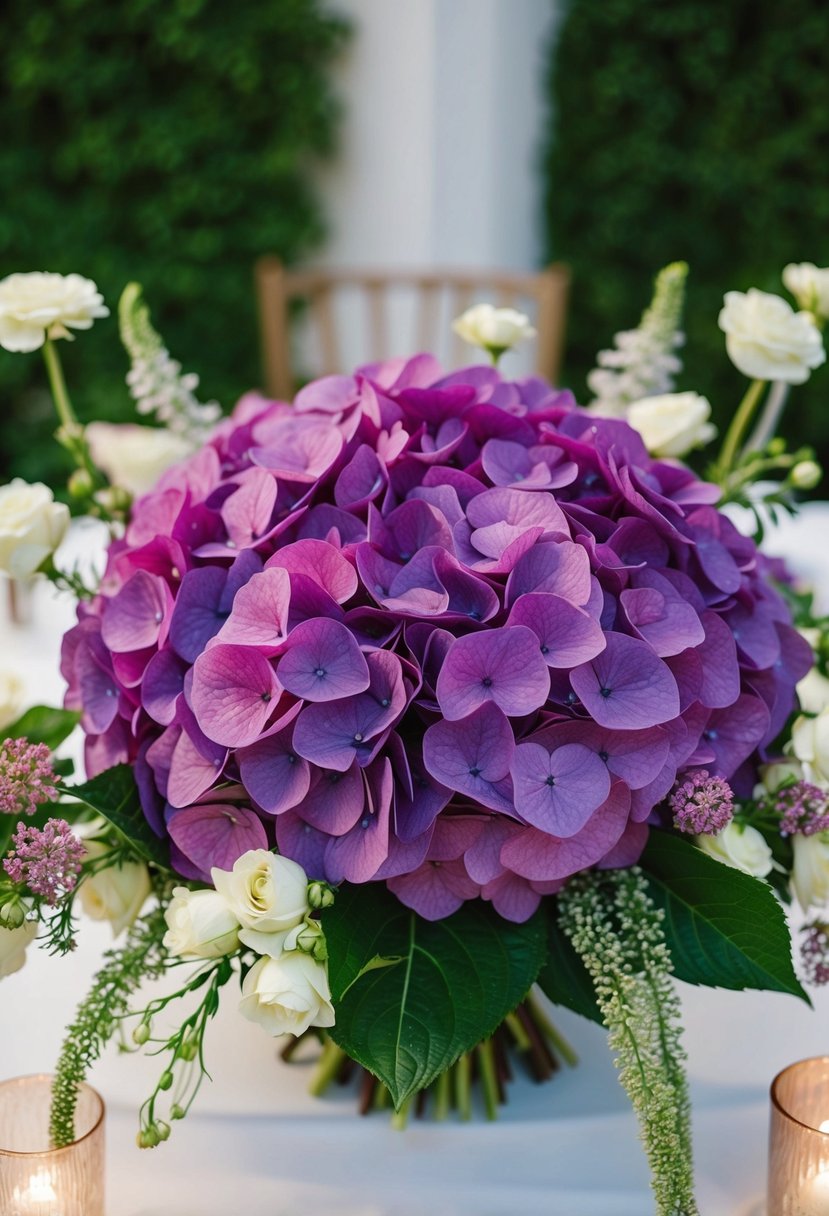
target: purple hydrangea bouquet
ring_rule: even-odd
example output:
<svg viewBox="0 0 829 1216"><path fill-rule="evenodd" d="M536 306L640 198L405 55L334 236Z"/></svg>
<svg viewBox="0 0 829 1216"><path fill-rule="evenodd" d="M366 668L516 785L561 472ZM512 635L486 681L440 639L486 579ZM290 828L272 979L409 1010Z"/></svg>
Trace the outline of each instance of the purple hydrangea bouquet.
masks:
<svg viewBox="0 0 829 1216"><path fill-rule="evenodd" d="M531 989L604 1025L641 1124L660 1212L694 1213L688 1102L673 976L698 985L776 990L801 996L784 909L793 885L804 908L829 895L829 769L821 715L829 704L825 632L787 576L735 523L728 504L742 504L762 523L821 476L808 451L790 453L773 433L786 391L821 363L825 271L802 265L785 272L802 310L762 292L728 293L720 319L732 360L752 381L705 481L677 458L713 437L709 403L694 393L672 393L685 267L665 269L641 323L600 356L589 408L537 378L505 379L497 361L530 330L522 315L478 305L455 324L490 360L448 374L426 353L308 383L290 404L248 393L222 421L165 350L133 285L119 309L136 405L162 426L80 426L62 378L56 342L107 312L93 284L76 276L19 275L0 283L0 344L13 351L43 348L61 423L58 436L77 464L68 489L80 510L108 521L112 538L99 580L58 568L53 556L69 514L42 485L0 488L0 566L16 577L42 572L78 597L78 623L63 640L64 710L33 709L6 730L0 753L1 974L17 969L35 935L54 951L72 948L78 905L122 931L70 1028L56 1074L52 1126L56 1144L70 1140L76 1087L109 1038L130 1018L133 1041L162 1055L161 1077L140 1112L139 1146L156 1146L186 1112L206 1071L206 1028L234 980L241 984L240 1012L272 1033L320 1038L322 1081L364 1068L364 1106L391 1103L397 1122L426 1090L435 1115L468 1114L473 1072L492 1115L517 1050L541 1077L569 1053ZM73 785L55 750L78 722L85 735L86 781ZM826 930L810 925L804 961L811 979L829 977ZM185 983L141 1006L139 987L190 962Z"/></svg>

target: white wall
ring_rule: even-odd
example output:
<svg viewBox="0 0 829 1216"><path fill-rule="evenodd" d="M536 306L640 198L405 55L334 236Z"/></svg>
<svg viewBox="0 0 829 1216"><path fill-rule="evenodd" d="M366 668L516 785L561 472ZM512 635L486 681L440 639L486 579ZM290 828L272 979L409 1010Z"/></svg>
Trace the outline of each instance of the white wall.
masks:
<svg viewBox="0 0 829 1216"><path fill-rule="evenodd" d="M537 265L541 252L537 161L544 120L543 64L554 23L556 0L335 0L336 7L351 19L355 32L335 82L346 109L338 162L322 175L322 191L332 234L319 260L339 265L428 265L433 263L525 269Z"/></svg>

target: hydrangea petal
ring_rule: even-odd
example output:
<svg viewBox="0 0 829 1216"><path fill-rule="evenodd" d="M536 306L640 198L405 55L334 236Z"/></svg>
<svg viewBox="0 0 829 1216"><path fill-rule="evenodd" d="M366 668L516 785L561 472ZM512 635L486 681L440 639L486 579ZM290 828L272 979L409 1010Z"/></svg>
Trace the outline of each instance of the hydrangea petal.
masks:
<svg viewBox="0 0 829 1216"><path fill-rule="evenodd" d="M559 669L569 668L591 660L604 650L606 644L605 635L598 623L583 609L555 594L534 592L522 595L517 599L510 613L508 625L524 625L536 635L544 661L548 666Z"/></svg>
<svg viewBox="0 0 829 1216"><path fill-rule="evenodd" d="M287 640L291 585L288 571L280 568L267 568L255 574L239 589L234 597L230 614L217 635L218 643L260 647L272 653L279 649Z"/></svg>
<svg viewBox="0 0 829 1216"><path fill-rule="evenodd" d="M261 652L251 647L217 644L199 656L194 665L191 703L199 725L206 736L215 742L230 747L240 747L254 742L263 731L280 691L280 686L272 667Z"/></svg>
<svg viewBox="0 0 829 1216"><path fill-rule="evenodd" d="M235 862L247 851L268 848L267 837L262 823L252 811L240 806L228 804L210 804L190 807L179 811L169 820L168 828L171 838L184 855L195 865L204 881L209 881L211 868L231 870Z"/></svg>
<svg viewBox="0 0 829 1216"><path fill-rule="evenodd" d="M627 823L630 804L630 794L624 783L616 782L612 787L609 797L578 833L567 839L560 839L531 827L506 842L502 849L501 858L505 866L521 876L532 880L543 881L568 877L595 864L613 848L622 836Z"/></svg>
<svg viewBox="0 0 829 1216"><path fill-rule="evenodd" d="M617 633L607 633L607 648L593 660L574 669L570 677L573 690L596 722L603 726L619 729L645 729L673 719L680 711L678 690L674 676L646 642Z"/></svg>
<svg viewBox="0 0 829 1216"><path fill-rule="evenodd" d="M290 634L287 648L279 661L278 674L282 686L295 695L311 702L325 702L355 695L368 688L370 680L367 663L349 630L341 622L323 617L299 623Z"/></svg>
<svg viewBox="0 0 829 1216"><path fill-rule="evenodd" d="M516 625L471 634L455 640L449 650L438 678L436 691L440 707L446 718L452 721L463 718L485 703L492 702L509 716L520 716L536 710L546 701L550 686L546 662L541 653L536 635L524 626Z"/></svg>
<svg viewBox="0 0 829 1216"><path fill-rule="evenodd" d="M537 743L527 742L517 745L511 764L516 810L525 821L552 835L560 837L571 837L581 830L593 814L609 795L611 783L608 769L596 753L578 743L566 744L551 752Z"/></svg>

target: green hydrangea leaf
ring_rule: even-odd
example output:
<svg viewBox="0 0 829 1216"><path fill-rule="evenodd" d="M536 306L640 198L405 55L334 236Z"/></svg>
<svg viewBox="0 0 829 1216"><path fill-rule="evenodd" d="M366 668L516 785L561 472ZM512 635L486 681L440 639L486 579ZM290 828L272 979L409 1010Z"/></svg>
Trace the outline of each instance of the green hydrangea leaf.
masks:
<svg viewBox="0 0 829 1216"><path fill-rule="evenodd" d="M792 960L791 939L783 908L767 883L713 859L687 840L664 831L652 832L640 864L646 874L653 899L665 911L665 932L676 976L691 984L740 990L749 988L785 992L810 1001L796 977Z"/></svg>
<svg viewBox="0 0 829 1216"><path fill-rule="evenodd" d="M386 889L376 886L342 887L324 920L329 956L329 975L337 1020L330 1033L336 1043L386 1084L397 1108L433 1081L462 1054L489 1036L526 995L546 958L546 929L541 911L523 925L510 924L482 902L469 903L449 918L429 923L399 903ZM378 968L378 957L386 964Z"/></svg>
<svg viewBox="0 0 829 1216"><path fill-rule="evenodd" d="M79 723L81 715L77 712L48 706L36 706L29 709L11 725L5 728L3 735L8 738L27 738L31 743L44 744L53 751L65 741Z"/></svg>
<svg viewBox="0 0 829 1216"><path fill-rule="evenodd" d="M102 816L123 836L144 859L164 868L170 868L167 845L155 835L143 814L133 770L129 765L121 764L106 770L82 785L59 787L61 794L78 799Z"/></svg>

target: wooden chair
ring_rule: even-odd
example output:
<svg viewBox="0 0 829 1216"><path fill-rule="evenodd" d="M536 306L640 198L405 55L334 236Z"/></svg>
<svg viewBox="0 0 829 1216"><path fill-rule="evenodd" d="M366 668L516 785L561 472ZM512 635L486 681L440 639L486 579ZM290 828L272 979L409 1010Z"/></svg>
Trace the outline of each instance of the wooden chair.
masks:
<svg viewBox="0 0 829 1216"><path fill-rule="evenodd" d="M499 306L515 306L529 312L538 331L535 343L535 370L554 384L560 369L570 275L567 267L556 263L535 274L444 270L387 272L332 269L289 270L274 256L259 259L255 271L261 329L266 393L278 399L289 399L297 387L290 332L290 320L299 301L307 306L305 320L316 338L319 359L313 375L347 372L342 343L342 297L348 295L361 303L346 314L351 323L361 314L368 337L364 362L426 350L441 352L441 336L451 335L450 321L473 303L485 299ZM393 298L404 293L413 299L415 342L406 349L389 349L390 313ZM454 336L453 361L467 360L473 352Z"/></svg>

